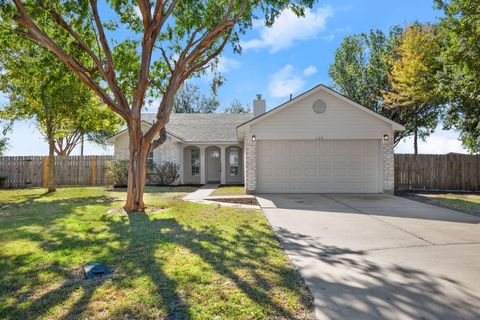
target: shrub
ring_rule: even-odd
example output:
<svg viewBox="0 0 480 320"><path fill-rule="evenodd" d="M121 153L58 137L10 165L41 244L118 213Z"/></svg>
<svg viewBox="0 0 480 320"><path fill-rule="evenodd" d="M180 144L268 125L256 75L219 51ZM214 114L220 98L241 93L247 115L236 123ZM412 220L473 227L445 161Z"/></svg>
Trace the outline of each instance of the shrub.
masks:
<svg viewBox="0 0 480 320"><path fill-rule="evenodd" d="M3 189L7 187L7 185L8 177L6 176L0 176L0 189Z"/></svg>
<svg viewBox="0 0 480 320"><path fill-rule="evenodd" d="M112 184L114 188L127 187L128 179L129 160L113 160L106 163L105 172L107 178L110 184Z"/></svg>
<svg viewBox="0 0 480 320"><path fill-rule="evenodd" d="M153 184L164 185L170 185L175 182L175 181L179 176L179 167L176 163L167 161L160 164L154 164L150 166L148 171L147 176L149 183Z"/></svg>

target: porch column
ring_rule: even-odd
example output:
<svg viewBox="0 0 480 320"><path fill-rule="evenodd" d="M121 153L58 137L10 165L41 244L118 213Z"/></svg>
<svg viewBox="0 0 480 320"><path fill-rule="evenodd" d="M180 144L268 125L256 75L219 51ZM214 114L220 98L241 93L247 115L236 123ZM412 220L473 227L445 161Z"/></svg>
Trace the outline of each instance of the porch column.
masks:
<svg viewBox="0 0 480 320"><path fill-rule="evenodd" d="M177 163L180 164L179 167L179 184L184 184L184 170L185 166L184 159L184 148L182 144L178 143L179 153L178 159Z"/></svg>
<svg viewBox="0 0 480 320"><path fill-rule="evenodd" d="M221 183L222 185L226 184L226 157L225 159L226 153L226 149L225 145L220 147L221 151L220 155L221 169Z"/></svg>
<svg viewBox="0 0 480 320"><path fill-rule="evenodd" d="M200 147L200 182L201 184L205 184L206 182L206 164L205 149L207 148L203 147Z"/></svg>
<svg viewBox="0 0 480 320"><path fill-rule="evenodd" d="M257 162L257 144L256 139L252 138L253 132L247 132L245 136L244 147L244 157L245 187L247 194L255 194L257 187L256 183L257 181L257 172L256 168Z"/></svg>

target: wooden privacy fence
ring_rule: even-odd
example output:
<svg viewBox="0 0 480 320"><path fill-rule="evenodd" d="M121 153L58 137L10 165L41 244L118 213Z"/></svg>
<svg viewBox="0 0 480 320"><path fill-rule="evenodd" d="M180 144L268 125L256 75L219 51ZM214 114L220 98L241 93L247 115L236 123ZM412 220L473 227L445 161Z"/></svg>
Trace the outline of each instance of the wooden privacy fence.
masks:
<svg viewBox="0 0 480 320"><path fill-rule="evenodd" d="M57 186L82 186L107 185L108 182L105 176L105 166L106 162L113 159L113 156L100 156L93 155L89 156L71 156L55 157L56 179ZM6 156L0 158L0 176L8 176L8 186L16 188L46 186L48 175L48 157L42 156Z"/></svg>
<svg viewBox="0 0 480 320"><path fill-rule="evenodd" d="M461 191L480 191L480 156L471 155L455 154L438 155L428 154L415 155L411 154L395 154L395 190L402 190Z"/></svg>

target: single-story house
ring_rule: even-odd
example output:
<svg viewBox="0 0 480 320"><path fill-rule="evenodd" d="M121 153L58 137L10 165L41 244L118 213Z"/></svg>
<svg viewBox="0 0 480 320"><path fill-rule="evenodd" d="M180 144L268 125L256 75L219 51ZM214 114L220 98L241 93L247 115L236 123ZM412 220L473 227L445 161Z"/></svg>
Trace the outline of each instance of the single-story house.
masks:
<svg viewBox="0 0 480 320"><path fill-rule="evenodd" d="M395 131L405 130L403 126L356 103L324 85L319 85L266 113L266 103L259 94L253 103L253 114L172 114L167 127L168 138L164 144L152 152L149 160L158 163L169 161L177 163L181 169L177 184L203 184L213 182L224 184L244 184L248 193L392 193L394 185L393 135ZM118 159L128 159L128 134L124 130L108 140L114 145L114 156ZM143 125L146 130L155 119L155 114L143 114Z"/></svg>

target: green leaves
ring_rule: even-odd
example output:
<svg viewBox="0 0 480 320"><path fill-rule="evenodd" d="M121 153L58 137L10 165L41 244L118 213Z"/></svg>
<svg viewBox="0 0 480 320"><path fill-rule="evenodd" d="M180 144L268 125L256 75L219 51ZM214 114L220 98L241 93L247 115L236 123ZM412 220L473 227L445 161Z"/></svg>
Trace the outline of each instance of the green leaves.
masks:
<svg viewBox="0 0 480 320"><path fill-rule="evenodd" d="M443 125L448 129L452 128L460 132L462 144L472 153L480 153L480 83L478 79L480 79L480 7L477 0L457 0L447 1L435 0L436 5L445 12L445 16L441 20L440 24L445 35L444 42L444 49L441 56L444 67L442 71L438 76L441 91L449 102L449 108Z"/></svg>
<svg viewBox="0 0 480 320"><path fill-rule="evenodd" d="M203 95L200 91L200 87L188 83L184 83L184 84L177 93L175 98L174 111L176 113L214 113L218 108L220 104L214 95L210 96Z"/></svg>
<svg viewBox="0 0 480 320"><path fill-rule="evenodd" d="M88 88L61 62L54 57L50 52L31 41L17 34L11 29L1 28L0 33L0 42L2 46L0 53L0 90L10 101L1 110L0 117L9 120L31 119L36 122L41 132L46 136L47 130L47 124L53 128L53 139L63 139L75 134L83 133L96 142L100 142L99 136L103 137L103 144L106 137L117 131L121 123L120 119L110 110L106 106L101 104L93 92Z"/></svg>
<svg viewBox="0 0 480 320"><path fill-rule="evenodd" d="M424 138L433 132L437 124L442 105L444 100L438 90L437 74L442 67L438 57L441 51L442 36L435 26L429 25L414 24L409 26L404 30L398 27L392 27L388 36L379 30L372 30L367 34L362 34L346 37L336 52L335 60L330 68L329 73L336 86L340 91L359 103L393 120L405 125L406 130L396 134L395 143L406 137L416 133L420 138Z"/></svg>

